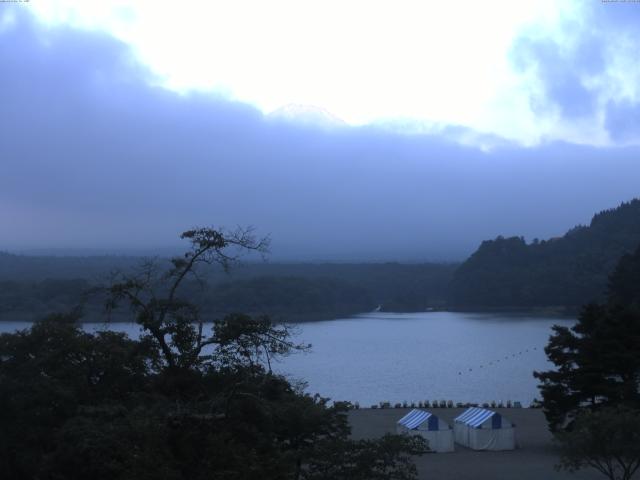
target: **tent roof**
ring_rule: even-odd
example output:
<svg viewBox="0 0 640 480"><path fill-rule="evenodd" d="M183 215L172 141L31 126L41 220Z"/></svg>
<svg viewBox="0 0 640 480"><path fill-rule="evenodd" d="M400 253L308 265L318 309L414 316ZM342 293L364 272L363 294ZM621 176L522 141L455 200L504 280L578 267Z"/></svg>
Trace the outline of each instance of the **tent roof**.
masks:
<svg viewBox="0 0 640 480"><path fill-rule="evenodd" d="M470 426L474 427L478 427L484 423L488 419L497 414L497 412L477 407L473 407L468 409L460 415L453 420L456 422L463 423Z"/></svg>
<svg viewBox="0 0 640 480"><path fill-rule="evenodd" d="M417 427L429 419L433 415L429 412L417 409L413 409L406 415L400 419L397 423L406 427L410 429L418 428Z"/></svg>

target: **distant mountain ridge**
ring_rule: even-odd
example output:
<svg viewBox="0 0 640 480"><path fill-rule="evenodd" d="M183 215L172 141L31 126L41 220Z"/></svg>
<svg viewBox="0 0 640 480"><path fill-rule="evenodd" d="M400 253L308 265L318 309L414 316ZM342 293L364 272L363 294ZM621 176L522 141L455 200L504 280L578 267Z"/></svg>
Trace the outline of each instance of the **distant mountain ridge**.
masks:
<svg viewBox="0 0 640 480"><path fill-rule="evenodd" d="M570 230L562 237L528 243L522 237L498 238L484 242L455 272L450 287L450 303L455 307L533 307L560 306L575 308L585 303L603 298L609 275L622 255L632 253L640 244L640 199L636 198L615 208L602 211L595 215L588 226L577 226Z"/></svg>
<svg viewBox="0 0 640 480"><path fill-rule="evenodd" d="M287 122L292 123L297 123L301 125L317 127L326 129L329 128L343 128L349 126L346 122L325 109L315 106L295 104L289 104L275 110L267 115L267 119Z"/></svg>

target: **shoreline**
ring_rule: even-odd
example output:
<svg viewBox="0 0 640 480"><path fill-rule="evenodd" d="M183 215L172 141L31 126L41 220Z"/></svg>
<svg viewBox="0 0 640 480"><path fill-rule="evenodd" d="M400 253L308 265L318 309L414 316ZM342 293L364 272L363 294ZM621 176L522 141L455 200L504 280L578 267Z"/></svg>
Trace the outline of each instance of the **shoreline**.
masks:
<svg viewBox="0 0 640 480"><path fill-rule="evenodd" d="M251 312L247 315L255 316L268 315L277 323L284 323L288 324L322 322L334 321L348 319L355 319L372 314L386 314L393 315L435 313L470 313L503 315L508 314L519 316L538 316L543 318L552 317L575 318L579 312L578 307L547 306L549 307L533 307L529 308L515 307L465 307L437 308L409 311L374 311L350 313L335 313L330 315L305 313L299 315L289 314L285 315L279 314L270 315L258 312ZM7 312L0 314L0 322L35 322L50 314L59 312L34 312L19 311L15 312ZM110 319L96 319L101 313L91 312L79 323L84 324L124 323L135 323L134 319L125 314L115 315ZM206 316L215 319L222 318L229 313L211 313ZM207 320L203 323L212 323L214 320Z"/></svg>
<svg viewBox="0 0 640 480"><path fill-rule="evenodd" d="M574 473L555 470L554 466L559 462L558 452L541 409L522 408L493 409L515 423L517 448L509 451L477 451L455 444L453 453L429 453L413 459L417 465L420 480L548 480L596 480L602 478L599 472L587 469ZM395 423L411 409L409 408L393 409L369 409L351 410L347 413L353 439L363 439L378 438L387 433L395 433ZM454 418L464 412L464 408L427 409L452 426Z"/></svg>

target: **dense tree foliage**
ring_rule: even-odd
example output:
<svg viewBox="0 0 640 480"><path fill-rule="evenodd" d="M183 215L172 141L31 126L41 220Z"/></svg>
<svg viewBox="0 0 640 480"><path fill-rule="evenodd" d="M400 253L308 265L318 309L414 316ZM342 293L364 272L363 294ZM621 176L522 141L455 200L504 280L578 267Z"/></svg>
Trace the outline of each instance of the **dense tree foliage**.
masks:
<svg viewBox="0 0 640 480"><path fill-rule="evenodd" d="M367 290L357 285L336 278L257 277L244 280L226 281L210 285L203 285L196 281L184 282L184 297L199 305L200 310L211 317L220 316L239 311L247 312L256 315L268 314L281 320L300 321L334 318L369 311L378 305ZM96 294L96 286L83 279L68 280L60 279L49 279L39 282L0 281L0 320L30 320L60 311L67 311L81 304L87 317L99 321L105 317L102 309L104 298ZM112 312L112 320L124 319L121 312Z"/></svg>
<svg viewBox="0 0 640 480"><path fill-rule="evenodd" d="M43 279L60 280L72 280L81 278L90 281L94 281L114 269L125 269L133 267L138 264L140 258L133 256L103 255L89 256L56 256L34 255L18 255L0 251L0 281L10 281L24 283L35 283Z"/></svg>
<svg viewBox="0 0 640 480"><path fill-rule="evenodd" d="M442 306L446 300L447 290L455 265L441 264L351 264L301 263L281 264L252 262L237 265L229 275L206 267L200 270L200 281L186 281L182 288L184 297L199 305L200 310L210 317L221 316L238 311L259 315L267 314L281 321L303 321L334 318L370 311L380 305L387 311L421 311L428 307ZM98 296L85 296L82 294L106 281L111 270L128 271L138 266L144 260L139 258L107 257L67 258L28 257L0 254L0 320L33 319L55 312L70 310L82 300L86 318L99 321L104 319L102 307L103 299ZM154 262L159 269L170 268L169 259L158 259ZM112 320L126 320L117 310L112 316ZM19 280L11 279L11 271Z"/></svg>
<svg viewBox="0 0 640 480"><path fill-rule="evenodd" d="M455 306L478 307L518 307L559 306L576 307L592 301L602 299L606 288L608 275L612 272L620 256L631 252L640 242L640 200L635 199L614 209L601 212L594 216L589 226L577 226L562 237L528 244L520 237L502 238L483 242L477 251L456 270L451 286L451 301Z"/></svg>
<svg viewBox="0 0 640 480"><path fill-rule="evenodd" d="M215 322L211 331L206 331L200 310L182 296L182 287L190 277L197 278L197 266L213 262L227 269L235 257L230 250L262 250L265 244L245 231L227 233L209 228L184 233L192 246L185 256L174 258L170 270L158 270L151 262L130 274L119 274L107 291L110 307L119 302L127 304L144 333L137 341L115 332L88 333L80 328L74 315L53 315L22 332L0 335L0 468L4 478L21 479L229 479L415 479L416 469L409 457L426 451L424 440L413 436L388 436L378 440L350 441L345 405L303 393L301 387L270 371L271 359L307 347L292 343L286 327L273 325L268 318L234 314Z"/></svg>
<svg viewBox="0 0 640 480"><path fill-rule="evenodd" d="M545 352L558 369L534 374L541 382L544 410L552 430L561 429L570 424L579 412L585 409L595 409L610 405L625 405L635 409L640 407L640 247L633 254L623 256L611 277L607 302L603 304L590 304L584 307L576 325L571 328L556 326Z"/></svg>
<svg viewBox="0 0 640 480"><path fill-rule="evenodd" d="M0 336L0 450L0 467L4 478L124 479L178 479L209 478L247 479L288 478L414 478L415 470L407 455L422 452L426 447L412 437L365 442L350 442L344 404L329 405L326 399L306 395L282 377L269 372L254 347L265 348L272 354L285 353L286 347L260 344L263 335L283 333L263 321L255 322L247 317L229 318L217 325L215 349L196 367L169 367L152 339L133 341L116 332L86 333L68 319L59 316L37 323L28 331Z"/></svg>
<svg viewBox="0 0 640 480"><path fill-rule="evenodd" d="M611 480L630 480L640 467L640 409L635 410L622 407L607 407L597 411L584 411L577 417L571 430L557 434L561 449L561 460L560 467L572 471L576 471L586 467L594 468Z"/></svg>
<svg viewBox="0 0 640 480"><path fill-rule="evenodd" d="M633 254L623 255L609 279L608 294L605 304L589 304L584 307L576 324L571 328L556 326L545 351L557 369L543 372L534 372L534 376L540 380L544 411L550 427L561 447L561 462L559 467L572 471L587 467L594 468L612 480L630 480L640 465L640 245Z"/></svg>
<svg viewBox="0 0 640 480"><path fill-rule="evenodd" d="M19 282L7 280L0 282L0 318L7 319L17 319L21 317L31 318L32 316L55 312L68 310L82 302L84 293L90 289L89 281L82 279L47 279L39 282Z"/></svg>
<svg viewBox="0 0 640 480"><path fill-rule="evenodd" d="M369 292L357 285L331 278L258 277L252 279L220 283L210 290L212 294L203 299L202 308L208 311L226 313L236 311L243 311L258 314L267 312L271 315L280 318L295 320L297 316L305 319L338 317L372 310L376 305Z"/></svg>

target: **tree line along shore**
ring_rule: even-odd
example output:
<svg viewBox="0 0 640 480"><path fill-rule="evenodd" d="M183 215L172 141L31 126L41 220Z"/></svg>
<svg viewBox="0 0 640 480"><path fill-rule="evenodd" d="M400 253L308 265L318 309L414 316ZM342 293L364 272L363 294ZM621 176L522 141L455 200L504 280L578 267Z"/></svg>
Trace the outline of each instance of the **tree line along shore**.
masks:
<svg viewBox="0 0 640 480"><path fill-rule="evenodd" d="M576 315L582 304L604 298L608 277L621 255L632 252L640 240L640 200L635 199L595 215L589 225L573 227L563 237L527 242L521 237L499 238L483 242L475 253L462 263L273 263L249 262L236 266L229 275L214 269L204 270L200 279L188 282L184 287L186 297L195 302L213 319L238 311L254 314L268 314L281 321L308 321L332 319L370 311L380 307L383 311L410 312L441 309L483 311L529 311L537 314ZM107 284L114 272L128 270L144 262L144 258L117 256L78 257L36 257L0 253L0 320L32 320L50 313L69 310L82 303L87 321L103 321L103 298L95 288ZM113 312L112 321L124 320L126 316Z"/></svg>

